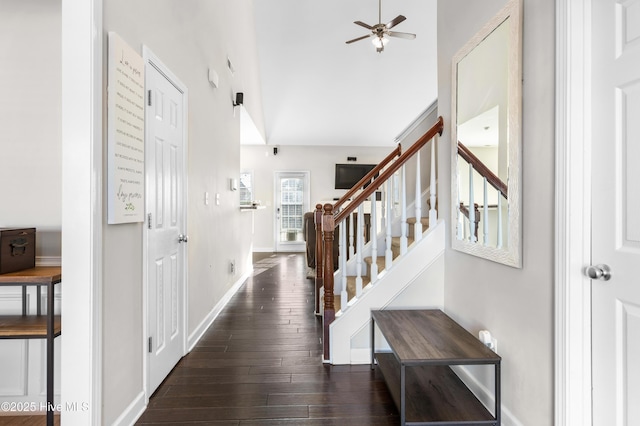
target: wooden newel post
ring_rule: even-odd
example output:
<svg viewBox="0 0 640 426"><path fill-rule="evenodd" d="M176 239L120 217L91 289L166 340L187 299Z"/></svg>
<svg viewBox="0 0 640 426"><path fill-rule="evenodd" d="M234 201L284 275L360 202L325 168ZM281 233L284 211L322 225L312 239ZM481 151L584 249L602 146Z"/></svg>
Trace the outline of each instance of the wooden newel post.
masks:
<svg viewBox="0 0 640 426"><path fill-rule="evenodd" d="M324 293L324 312L323 323L324 333L323 337L324 359L326 361L330 360L329 347L329 326L335 318L334 296L333 253L334 230L335 226L333 212L333 205L329 203L324 205L324 213L322 217L322 226L324 247L323 252L323 271Z"/></svg>
<svg viewBox="0 0 640 426"><path fill-rule="evenodd" d="M322 226L322 218L323 212L321 204L317 204L314 214L314 219L316 236L315 243L315 315L322 315L321 309L324 309L320 305L320 291L323 286L323 249Z"/></svg>

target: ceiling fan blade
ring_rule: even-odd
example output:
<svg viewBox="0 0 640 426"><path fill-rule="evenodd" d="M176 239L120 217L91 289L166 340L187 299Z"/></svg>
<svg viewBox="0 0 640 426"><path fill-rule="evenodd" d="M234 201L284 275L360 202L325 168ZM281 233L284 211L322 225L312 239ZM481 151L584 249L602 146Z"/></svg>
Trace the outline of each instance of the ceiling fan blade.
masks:
<svg viewBox="0 0 640 426"><path fill-rule="evenodd" d="M354 23L363 27L372 31L373 27L361 21L354 21Z"/></svg>
<svg viewBox="0 0 640 426"><path fill-rule="evenodd" d="M389 31L387 34L391 37L395 37L407 39L412 40L416 38L416 35L411 33L397 32Z"/></svg>
<svg viewBox="0 0 640 426"><path fill-rule="evenodd" d="M398 15L398 16L386 24L387 29L390 29L397 25L407 19L406 18L406 17L402 15Z"/></svg>
<svg viewBox="0 0 640 426"><path fill-rule="evenodd" d="M346 44L348 44L361 40L368 38L373 36L375 34L372 34L363 36L347 41L346 40Z"/></svg>

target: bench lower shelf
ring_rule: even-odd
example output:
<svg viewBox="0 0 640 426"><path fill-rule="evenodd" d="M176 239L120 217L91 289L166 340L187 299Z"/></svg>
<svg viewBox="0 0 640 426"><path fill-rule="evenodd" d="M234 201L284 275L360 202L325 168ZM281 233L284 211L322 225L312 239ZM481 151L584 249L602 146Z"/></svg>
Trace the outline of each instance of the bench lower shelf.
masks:
<svg viewBox="0 0 640 426"><path fill-rule="evenodd" d="M12 339L47 338L47 316L39 316L3 315L0 318L0 339ZM54 315L54 337L61 335L61 319L60 315Z"/></svg>
<svg viewBox="0 0 640 426"><path fill-rule="evenodd" d="M420 365L418 366L407 366L405 372L405 411L407 423L422 424L436 423L434 424L496 425L495 418L447 365ZM393 353L384 352L374 354L397 408L401 411L401 367Z"/></svg>

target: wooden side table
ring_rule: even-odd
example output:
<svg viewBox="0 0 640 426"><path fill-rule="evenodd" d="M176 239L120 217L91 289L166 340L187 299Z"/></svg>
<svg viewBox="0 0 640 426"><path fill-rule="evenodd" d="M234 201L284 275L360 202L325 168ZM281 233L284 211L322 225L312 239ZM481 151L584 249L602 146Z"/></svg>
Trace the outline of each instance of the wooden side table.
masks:
<svg viewBox="0 0 640 426"><path fill-rule="evenodd" d="M22 286L22 315L0 315L0 339L46 339L46 351L47 367L46 375L47 425L53 425L53 417L55 409L54 398L54 339L61 334L61 320L60 315L54 315L54 286L61 282L61 267L39 267L0 275L0 286ZM28 286L37 286L37 311L35 316L27 314L26 290ZM42 286L47 286L47 312L45 317L41 315L41 290Z"/></svg>

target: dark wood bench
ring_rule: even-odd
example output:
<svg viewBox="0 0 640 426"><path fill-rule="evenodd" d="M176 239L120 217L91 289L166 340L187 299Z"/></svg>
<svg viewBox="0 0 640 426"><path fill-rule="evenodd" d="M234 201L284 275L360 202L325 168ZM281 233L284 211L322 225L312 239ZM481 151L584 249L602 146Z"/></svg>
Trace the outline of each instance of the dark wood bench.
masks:
<svg viewBox="0 0 640 426"><path fill-rule="evenodd" d="M370 368L375 369L376 362L382 373L392 396L401 414L401 425L450 424L500 425L500 357L440 310L372 310L371 337L372 347ZM476 397L449 366L453 365L475 365L480 364L495 365L495 406L493 415ZM391 348L391 352L375 351L375 333L376 325Z"/></svg>

